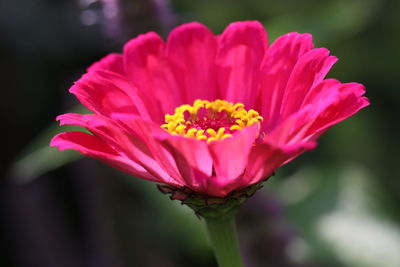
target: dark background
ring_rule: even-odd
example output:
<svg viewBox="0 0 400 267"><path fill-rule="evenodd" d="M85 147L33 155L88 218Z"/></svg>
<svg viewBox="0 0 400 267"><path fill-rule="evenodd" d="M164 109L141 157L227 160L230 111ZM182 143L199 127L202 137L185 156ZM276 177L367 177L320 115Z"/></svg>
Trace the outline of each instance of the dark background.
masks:
<svg viewBox="0 0 400 267"><path fill-rule="evenodd" d="M90 64L111 52L120 51L123 43L140 33L155 30L165 37L172 27L184 22L200 21L219 34L231 21L258 19L265 25L271 41L282 34L292 31L313 33L316 46L327 47L340 60L329 75L345 82L356 81L365 84L372 104L358 114L333 128L321 138L317 149L304 155L278 170L277 174L243 207L238 216L239 235L246 266L297 267L304 266L345 267L400 267L400 195L399 140L400 90L399 86L400 38L400 1L392 0L267 1L255 0L240 1L130 0L5 0L0 3L0 68L1 80L0 101L1 136L0 225L0 266L36 267L115 266L216 266L202 223L188 209L160 194L153 184L120 174L109 167L71 151L61 153L47 146L51 136L62 130L53 121L57 115L77 108L78 103L67 90Z"/></svg>

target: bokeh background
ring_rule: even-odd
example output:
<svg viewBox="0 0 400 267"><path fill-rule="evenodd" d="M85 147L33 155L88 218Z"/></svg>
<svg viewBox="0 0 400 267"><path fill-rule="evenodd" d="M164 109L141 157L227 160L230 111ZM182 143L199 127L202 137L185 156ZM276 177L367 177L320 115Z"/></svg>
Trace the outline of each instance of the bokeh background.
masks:
<svg viewBox="0 0 400 267"><path fill-rule="evenodd" d="M155 266L159 267L200 266L216 266L202 223L187 208L159 193L154 185L122 174L100 163L71 151L61 153L47 145L52 135L62 130L53 122L56 115L81 108L67 89L84 73L86 66L113 51L120 51L123 43L140 33L155 30L165 37L172 27L184 22L197 21L207 24L215 33L220 33L231 21L257 19L265 25L271 41L282 34L292 31L313 33L316 46L329 48L340 60L329 75L345 82L357 81L365 84L372 105L351 118L335 126L320 139L319 147L281 168L243 208L238 215L239 234L246 266L295 267L400 267L400 183L399 140L400 90L399 86L400 38L400 0L314 0L296 1L251 0L243 1L221 0L24 0L2 0L0 4L1 144L0 217L0 266L36 267L106 267Z"/></svg>

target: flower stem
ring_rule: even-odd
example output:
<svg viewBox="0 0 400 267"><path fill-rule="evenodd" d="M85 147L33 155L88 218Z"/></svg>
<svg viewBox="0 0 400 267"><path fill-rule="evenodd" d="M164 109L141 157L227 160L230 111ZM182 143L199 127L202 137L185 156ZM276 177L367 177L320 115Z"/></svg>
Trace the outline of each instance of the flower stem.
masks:
<svg viewBox="0 0 400 267"><path fill-rule="evenodd" d="M236 235L235 216L233 215L226 216L217 218L204 218L206 223L208 232L214 251L219 267L243 267L242 261L239 248L237 234Z"/></svg>

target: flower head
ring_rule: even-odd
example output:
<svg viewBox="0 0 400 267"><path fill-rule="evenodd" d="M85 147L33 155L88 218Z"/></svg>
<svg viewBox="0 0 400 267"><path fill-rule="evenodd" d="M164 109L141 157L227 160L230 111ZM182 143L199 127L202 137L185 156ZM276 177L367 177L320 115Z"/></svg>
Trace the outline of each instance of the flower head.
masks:
<svg viewBox="0 0 400 267"><path fill-rule="evenodd" d="M51 145L61 149L75 149L86 155L102 161L136 177L169 185L175 188L185 188L197 194L219 197L224 197L233 191L243 189L260 182L271 175L277 168L316 146L316 139L331 126L347 118L370 103L363 95L365 91L363 85L356 83L342 83L334 79L325 79L326 74L337 60L324 48L314 48L310 34L289 33L278 38L268 47L267 33L259 22L252 21L231 23L220 36L216 36L203 24L191 23L180 26L173 30L165 43L157 34L152 32L141 35L125 44L122 54L111 54L91 66L70 90L93 114L65 114L58 117L60 124L78 125L86 128L92 133L75 132L61 133L53 138Z"/></svg>

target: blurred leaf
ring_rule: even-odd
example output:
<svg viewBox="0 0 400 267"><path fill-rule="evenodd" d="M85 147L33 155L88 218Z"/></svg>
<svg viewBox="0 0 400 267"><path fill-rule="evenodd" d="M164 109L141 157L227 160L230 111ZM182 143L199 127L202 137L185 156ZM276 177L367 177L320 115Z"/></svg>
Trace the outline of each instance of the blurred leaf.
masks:
<svg viewBox="0 0 400 267"><path fill-rule="evenodd" d="M245 20L258 20L263 22L268 32L270 39L273 40L285 33L295 31L312 33L318 37L317 42L321 39L323 45L329 43L331 47L333 43L356 34L370 25L381 11L382 1L376 0L341 0L319 1L295 1L291 0L273 1L248 0L248 1L229 0L215 1L210 0L196 1L173 0L173 4L178 12L187 13L188 17L187 20L197 20L210 26L216 33L220 33L228 24L234 21Z"/></svg>
<svg viewBox="0 0 400 267"><path fill-rule="evenodd" d="M194 211L185 205L182 205L180 201L170 200L168 195L163 194L156 188L155 184L144 181L142 189L145 191L145 195L154 207L155 209L155 213L164 219L152 222L155 224L161 224L163 225L161 234L165 235L167 240L171 238L178 240L184 240L192 249L200 254L203 254L204 250L211 250L207 240L207 232L203 221L196 217ZM170 232L163 231L166 229L171 229ZM132 176L128 179L132 181ZM135 180L135 186L137 184Z"/></svg>
<svg viewBox="0 0 400 267"><path fill-rule="evenodd" d="M339 196L336 208L318 220L316 231L321 241L329 245L336 256L339 259L348 266L359 267L395 267L400 266L400 256L398 252L400 249L400 229L395 222L381 216L385 207L379 206L380 202L381 188L377 186L369 170L365 167L354 165L350 165L344 167L340 173L339 179Z"/></svg>
<svg viewBox="0 0 400 267"><path fill-rule="evenodd" d="M384 193L377 183L369 169L362 165L345 163L340 165L336 163L335 167L322 165L304 168L288 178L281 180L274 178L271 191L277 193L286 206L287 218L295 226L299 236L290 248L290 255L299 256L318 263L322 266L349 266L353 267L370 266L385 266L390 267L399 266L400 258L397 252L400 247L400 230L394 219L386 215L385 210L391 208L386 206L387 200ZM388 260L380 262L382 257ZM383 247L381 244L388 244Z"/></svg>
<svg viewBox="0 0 400 267"><path fill-rule="evenodd" d="M197 259L198 266L209 266L207 263L213 256L207 237L206 229L202 221L195 216L194 212L186 206L181 205L179 201L169 199L169 196L162 194L157 188L155 183L139 179L110 168L105 168L112 171L106 175L106 182L105 189L110 191L107 201L110 205L110 210L115 224L116 234L123 245L122 250L125 255L124 258L129 258L133 266L136 261L134 257L136 252L131 252L136 248L132 245L132 241L136 246L137 240L141 240L141 245L137 250L143 249L150 254L154 253L157 254L157 250L162 248L164 256L173 261L177 255L186 255L191 259ZM153 248L155 251L148 251L148 247ZM112 186L120 187L116 191ZM142 266L149 266L144 263Z"/></svg>
<svg viewBox="0 0 400 267"><path fill-rule="evenodd" d="M341 39L344 39L359 32L372 22L379 10L380 5L380 1L374 0L365 1L363 0L341 0L337 1L331 1L311 2L311 6L306 9L294 10L288 13L274 17L270 20L265 21L265 26L273 40L284 33L294 31L311 33L317 37L317 43L322 43L322 45L334 43Z"/></svg>
<svg viewBox="0 0 400 267"><path fill-rule="evenodd" d="M67 125L60 127L58 123L54 122L35 138L24 150L17 159L10 167L8 171L8 176L14 183L27 183L39 177L49 171L53 170L78 159L83 156L77 151L69 150L61 152L56 148L49 146L50 140L57 134L63 132L70 132L74 131L87 132L85 128L75 126ZM70 112L79 113L88 113L87 108L81 107L74 109Z"/></svg>
<svg viewBox="0 0 400 267"><path fill-rule="evenodd" d="M296 258L303 254L301 258L315 262L315 261L323 263L322 266L331 267L343 267L335 258L328 246L321 242L316 231L317 220L336 208L339 191L338 190L339 184L337 179L338 169L321 166L316 167L307 167L284 179L274 179L270 190L276 194L277 193L279 197L286 205L286 212L288 220L294 225L298 233L298 237L290 247L290 255Z"/></svg>

